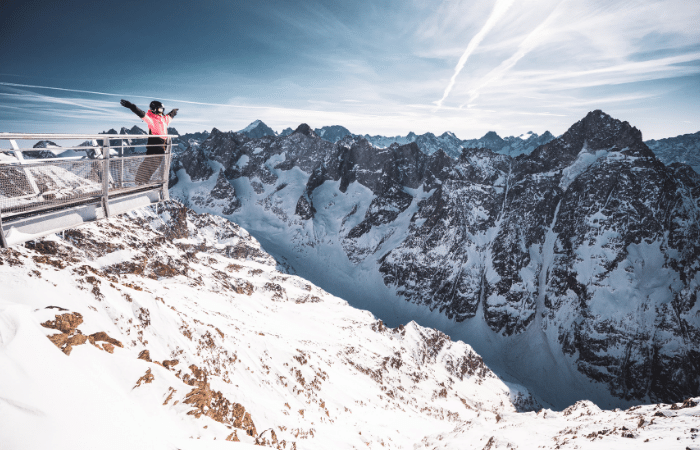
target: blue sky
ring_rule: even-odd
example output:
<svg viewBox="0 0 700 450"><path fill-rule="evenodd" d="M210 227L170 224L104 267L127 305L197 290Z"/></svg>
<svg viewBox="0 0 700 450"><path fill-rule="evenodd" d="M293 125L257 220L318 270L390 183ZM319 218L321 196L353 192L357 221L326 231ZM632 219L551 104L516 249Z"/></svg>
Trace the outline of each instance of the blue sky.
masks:
<svg viewBox="0 0 700 450"><path fill-rule="evenodd" d="M480 137L491 129L503 136L531 131L560 134L589 111L599 108L640 128L646 140L700 131L700 2L693 0L636 1L514 0L286 1L86 1L3 0L0 4L0 131L89 133L139 124L138 118L117 103L125 97L145 109L151 99L161 99L167 108L181 108L173 125L181 132L209 129L238 130L259 118L278 131L304 122L314 127L341 124L355 133L394 135L451 131L463 139Z"/></svg>

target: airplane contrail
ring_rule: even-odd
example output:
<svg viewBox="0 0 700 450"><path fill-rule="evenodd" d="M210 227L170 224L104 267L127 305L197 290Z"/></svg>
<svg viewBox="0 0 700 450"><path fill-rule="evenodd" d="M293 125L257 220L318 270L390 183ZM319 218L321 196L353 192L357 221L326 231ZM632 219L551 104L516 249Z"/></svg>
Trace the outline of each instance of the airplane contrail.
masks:
<svg viewBox="0 0 700 450"><path fill-rule="evenodd" d="M519 45L517 51L513 55L487 74L476 87L472 89L468 92L470 97L467 103L471 103L478 97L481 90L489 84L503 77L515 64L532 50L539 44L546 29L555 19L559 12L560 7L566 0L562 0L557 5L543 22L536 27Z"/></svg>
<svg viewBox="0 0 700 450"><path fill-rule="evenodd" d="M491 14L482 28L470 41L465 51L459 60L454 73L448 85L445 90L442 98L438 101L436 110L440 108L450 93L455 83L457 77L464 67L468 59L488 33L509 9L515 0L497 0L493 10Z"/></svg>
<svg viewBox="0 0 700 450"><path fill-rule="evenodd" d="M0 85L11 87L31 88L40 89L45 89L69 92L83 93L118 97L125 98L139 98L154 99L152 97L137 95L118 94L92 91L44 86L19 84L6 82L0 82ZM250 109L267 109L267 107L253 106L247 106L199 102L190 101L175 99L169 99L165 98L161 100L172 102L201 105L210 106L215 106Z"/></svg>

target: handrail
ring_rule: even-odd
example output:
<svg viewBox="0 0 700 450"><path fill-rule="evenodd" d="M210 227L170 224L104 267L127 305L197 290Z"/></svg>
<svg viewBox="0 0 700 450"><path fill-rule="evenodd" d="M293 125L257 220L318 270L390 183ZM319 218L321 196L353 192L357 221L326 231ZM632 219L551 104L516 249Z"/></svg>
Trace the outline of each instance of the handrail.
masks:
<svg viewBox="0 0 700 450"><path fill-rule="evenodd" d="M4 232L28 217L43 220L46 214L82 204L99 206L102 211L101 217L93 215L88 221L112 217L112 202L117 202L116 215L147 201L124 200L128 197L148 198L148 204L169 199L168 186L172 145L172 139L178 135L73 134L37 133L0 133L0 141L5 140L10 142L12 148L7 150L0 148L0 152L14 154L16 160L0 161L0 247L6 247L24 241L19 238L10 239ZM166 154L139 154L123 156L126 147L148 147L148 145L127 142L131 140L144 140L152 137L164 138ZM20 140L57 141L64 140L93 140L92 145L81 147L55 147L20 149L16 142ZM24 159L22 152L60 151L94 151L87 157L67 157ZM118 156L110 154L116 148Z"/></svg>
<svg viewBox="0 0 700 450"><path fill-rule="evenodd" d="M127 139L131 136L142 136L145 138L151 137L172 138L180 137L177 135L153 135L149 134L139 135L117 134L44 134L12 133L0 132L0 140L47 140L51 139L62 140L97 139L101 139L105 138L112 139Z"/></svg>

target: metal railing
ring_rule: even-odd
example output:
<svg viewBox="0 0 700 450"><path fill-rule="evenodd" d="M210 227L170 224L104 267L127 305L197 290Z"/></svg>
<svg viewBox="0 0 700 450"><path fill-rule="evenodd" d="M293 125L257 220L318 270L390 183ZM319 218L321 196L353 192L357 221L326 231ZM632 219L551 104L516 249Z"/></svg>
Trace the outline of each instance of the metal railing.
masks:
<svg viewBox="0 0 700 450"><path fill-rule="evenodd" d="M68 214L55 214L73 207L81 217L77 224L101 219L149 204L168 199L168 184L173 136L128 135L36 134L0 133L0 246L5 247L76 225L76 220L67 220ZM134 153L134 147L145 147L149 145L132 142L136 140L144 142L148 137L160 137L165 143L156 146L164 149L164 154L144 154ZM50 141L85 141L77 146L60 147L48 145ZM38 141L46 144L37 148L21 148L16 141ZM45 215L53 221L42 227L40 218ZM10 148L5 150L1 144L9 140Z"/></svg>

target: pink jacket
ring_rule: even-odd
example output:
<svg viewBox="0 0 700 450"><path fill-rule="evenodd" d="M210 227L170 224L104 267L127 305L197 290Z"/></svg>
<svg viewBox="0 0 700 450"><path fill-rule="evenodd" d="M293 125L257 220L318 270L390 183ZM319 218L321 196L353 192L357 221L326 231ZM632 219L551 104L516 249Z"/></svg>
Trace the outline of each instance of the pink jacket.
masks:
<svg viewBox="0 0 700 450"><path fill-rule="evenodd" d="M149 129L153 135L167 135L168 131L167 128L173 118L169 115L158 115L153 113L149 110L142 119L147 124Z"/></svg>

